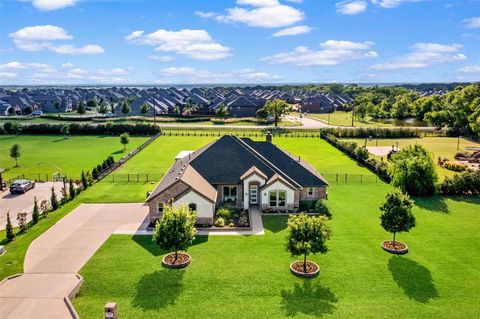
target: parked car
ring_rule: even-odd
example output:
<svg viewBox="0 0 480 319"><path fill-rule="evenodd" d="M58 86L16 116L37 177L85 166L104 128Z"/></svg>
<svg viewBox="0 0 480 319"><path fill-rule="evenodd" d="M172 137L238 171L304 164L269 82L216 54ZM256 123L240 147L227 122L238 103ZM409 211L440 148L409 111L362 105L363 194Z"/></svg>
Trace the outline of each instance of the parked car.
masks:
<svg viewBox="0 0 480 319"><path fill-rule="evenodd" d="M41 111L35 111L30 114L33 116L38 116L43 115L43 112Z"/></svg>
<svg viewBox="0 0 480 319"><path fill-rule="evenodd" d="M34 181L26 180L15 180L10 187L10 192L11 194L20 193L25 193L29 190L33 189L35 187L35 183Z"/></svg>
<svg viewBox="0 0 480 319"><path fill-rule="evenodd" d="M103 116L106 117L115 117L115 114L111 112L107 113Z"/></svg>

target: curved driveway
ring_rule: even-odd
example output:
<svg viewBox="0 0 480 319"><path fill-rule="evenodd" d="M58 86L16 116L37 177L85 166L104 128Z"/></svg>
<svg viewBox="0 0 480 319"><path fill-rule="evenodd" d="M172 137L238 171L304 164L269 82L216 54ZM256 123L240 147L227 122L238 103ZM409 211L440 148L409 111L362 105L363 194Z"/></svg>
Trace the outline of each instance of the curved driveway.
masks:
<svg viewBox="0 0 480 319"><path fill-rule="evenodd" d="M51 319L62 318L72 318L75 314L73 308L69 308L69 301L65 299L78 285L81 279L76 274L113 232L133 233L144 228L147 222L148 208L141 203L129 203L127 204L83 204L67 215L34 241L28 248L24 263L24 274L4 281L0 285L0 318L47 318Z"/></svg>

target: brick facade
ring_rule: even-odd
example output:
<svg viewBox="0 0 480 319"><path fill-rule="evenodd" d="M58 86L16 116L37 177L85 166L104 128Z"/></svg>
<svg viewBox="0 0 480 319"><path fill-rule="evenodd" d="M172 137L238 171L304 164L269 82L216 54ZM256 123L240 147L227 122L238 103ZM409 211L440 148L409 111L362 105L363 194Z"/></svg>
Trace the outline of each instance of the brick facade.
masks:
<svg viewBox="0 0 480 319"><path fill-rule="evenodd" d="M308 193L309 187L305 187L299 191L299 201L306 200L312 200L327 199L327 196L326 187L313 187L313 195L309 195Z"/></svg>
<svg viewBox="0 0 480 319"><path fill-rule="evenodd" d="M157 220L162 217L158 214L158 203L166 203L173 198L178 195L190 188L190 186L180 180L175 183L152 199L149 203L149 218L151 223L153 223Z"/></svg>

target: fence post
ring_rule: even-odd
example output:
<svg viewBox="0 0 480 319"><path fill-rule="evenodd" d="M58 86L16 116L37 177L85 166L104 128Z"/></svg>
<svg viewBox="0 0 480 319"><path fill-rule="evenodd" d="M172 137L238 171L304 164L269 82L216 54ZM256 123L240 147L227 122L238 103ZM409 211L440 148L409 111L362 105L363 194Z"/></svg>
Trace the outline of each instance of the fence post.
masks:
<svg viewBox="0 0 480 319"><path fill-rule="evenodd" d="M338 183L339 174L337 172L336 175L336 182Z"/></svg>
<svg viewBox="0 0 480 319"><path fill-rule="evenodd" d="M137 172L137 182L139 182L139 174Z"/></svg>
<svg viewBox="0 0 480 319"><path fill-rule="evenodd" d="M349 173L345 173L345 183L347 183L347 174Z"/></svg>
<svg viewBox="0 0 480 319"><path fill-rule="evenodd" d="M130 182L130 178L129 175L131 174L127 174L127 182Z"/></svg>
<svg viewBox="0 0 480 319"><path fill-rule="evenodd" d="M363 174L360 174L360 182L362 185L363 178Z"/></svg>

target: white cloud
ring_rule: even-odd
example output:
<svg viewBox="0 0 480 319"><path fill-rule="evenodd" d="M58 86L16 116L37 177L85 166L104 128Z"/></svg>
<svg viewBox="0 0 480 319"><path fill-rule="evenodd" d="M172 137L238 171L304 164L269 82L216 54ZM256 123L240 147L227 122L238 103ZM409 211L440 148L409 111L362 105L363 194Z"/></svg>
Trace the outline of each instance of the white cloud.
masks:
<svg viewBox="0 0 480 319"><path fill-rule="evenodd" d="M153 55L149 55L148 58L149 59L161 62L170 62L175 60L175 58L171 56L163 56Z"/></svg>
<svg viewBox="0 0 480 319"><path fill-rule="evenodd" d="M207 12L199 11L195 11L195 13L196 15L201 17L204 18L212 18L216 16L217 14L214 12Z"/></svg>
<svg viewBox="0 0 480 319"><path fill-rule="evenodd" d="M272 34L272 36L277 37L288 36L292 36L296 35L309 33L312 29L312 28L306 25L301 25L292 27L282 29Z"/></svg>
<svg viewBox="0 0 480 319"><path fill-rule="evenodd" d="M72 63L68 62L67 63L63 63L61 66L64 68L73 68L76 66Z"/></svg>
<svg viewBox="0 0 480 319"><path fill-rule="evenodd" d="M79 1L75 0L26 0L31 2L34 7L40 10L45 11L51 11L67 7L73 6Z"/></svg>
<svg viewBox="0 0 480 319"><path fill-rule="evenodd" d="M174 82L181 83L242 83L273 82L284 78L278 75L271 74L253 69L246 69L234 70L226 72L217 72L189 67L170 67L161 69L159 73L160 78L155 81L157 83L170 83Z"/></svg>
<svg viewBox="0 0 480 319"><path fill-rule="evenodd" d="M101 69L97 70L98 75L99 74L106 75L126 75L131 74L131 71L127 69L121 68L112 68L110 69Z"/></svg>
<svg viewBox="0 0 480 319"><path fill-rule="evenodd" d="M366 1L360 0L346 0L348 1L344 1L336 3L335 5L337 9L337 13L339 13L349 15L353 15L358 14L363 12L367 10L367 5Z"/></svg>
<svg viewBox="0 0 480 319"><path fill-rule="evenodd" d="M67 31L60 27L51 25L41 25L37 26L25 27L9 34L18 48L27 51L32 51L49 50L61 54L95 54L104 53L104 50L101 46L92 44L85 45L81 47L76 47L70 44L55 44L54 41L71 40L74 38Z"/></svg>
<svg viewBox="0 0 480 319"><path fill-rule="evenodd" d="M51 67L47 64L41 63L24 63L16 61L12 61L4 64L0 64L0 69L17 69L36 68L49 68Z"/></svg>
<svg viewBox="0 0 480 319"><path fill-rule="evenodd" d="M11 72L0 72L0 78L15 78L19 75L17 73Z"/></svg>
<svg viewBox="0 0 480 319"><path fill-rule="evenodd" d="M396 61L373 65L369 68L376 70L387 70L410 69L424 68L439 63L461 61L467 59L465 55L457 52L464 46L457 44L451 44L449 45L433 43L416 43L411 47L412 52L400 58Z"/></svg>
<svg viewBox="0 0 480 319"><path fill-rule="evenodd" d="M304 20L305 16L303 12L291 6L282 4L275 0L238 0L237 5L244 5L245 7L236 6L236 7L226 9L227 13L225 14L219 14L211 12L205 12L197 11L196 14L204 18L213 18L219 22L228 23L242 23L252 27L272 28L285 27L290 26L300 21Z"/></svg>
<svg viewBox="0 0 480 319"><path fill-rule="evenodd" d="M136 31L124 38L134 43L156 46L155 51L170 52L174 52L178 54L187 56L194 59L203 60L215 60L225 58L229 56L231 50L228 46L224 46L214 41L206 30L199 30L185 29L177 31L171 31L161 29L149 34L143 34L143 31Z"/></svg>
<svg viewBox="0 0 480 319"><path fill-rule="evenodd" d="M374 46L374 43L369 41L363 42L356 42L336 40L329 40L320 44L321 50L312 50L304 46L300 46L289 52L279 53L272 56L265 57L260 60L272 64L290 64L302 66L321 66L336 65L351 60L367 58L375 58L379 55L370 49Z"/></svg>
<svg viewBox="0 0 480 319"><path fill-rule="evenodd" d="M480 28L480 17L473 17L466 19L462 20L462 23L465 28L470 29L475 29Z"/></svg>
<svg viewBox="0 0 480 319"><path fill-rule="evenodd" d="M236 1L238 5L248 5L256 7L260 7L275 6L279 5L279 4L278 0L238 0Z"/></svg>
<svg viewBox="0 0 480 319"><path fill-rule="evenodd" d="M380 7L389 9L391 8L395 8L399 6L403 3L410 2L415 2L424 1L422 0L371 0L372 4L376 5Z"/></svg>
<svg viewBox="0 0 480 319"><path fill-rule="evenodd" d="M480 73L480 64L476 65L471 65L462 67L457 70L458 71L462 73Z"/></svg>

